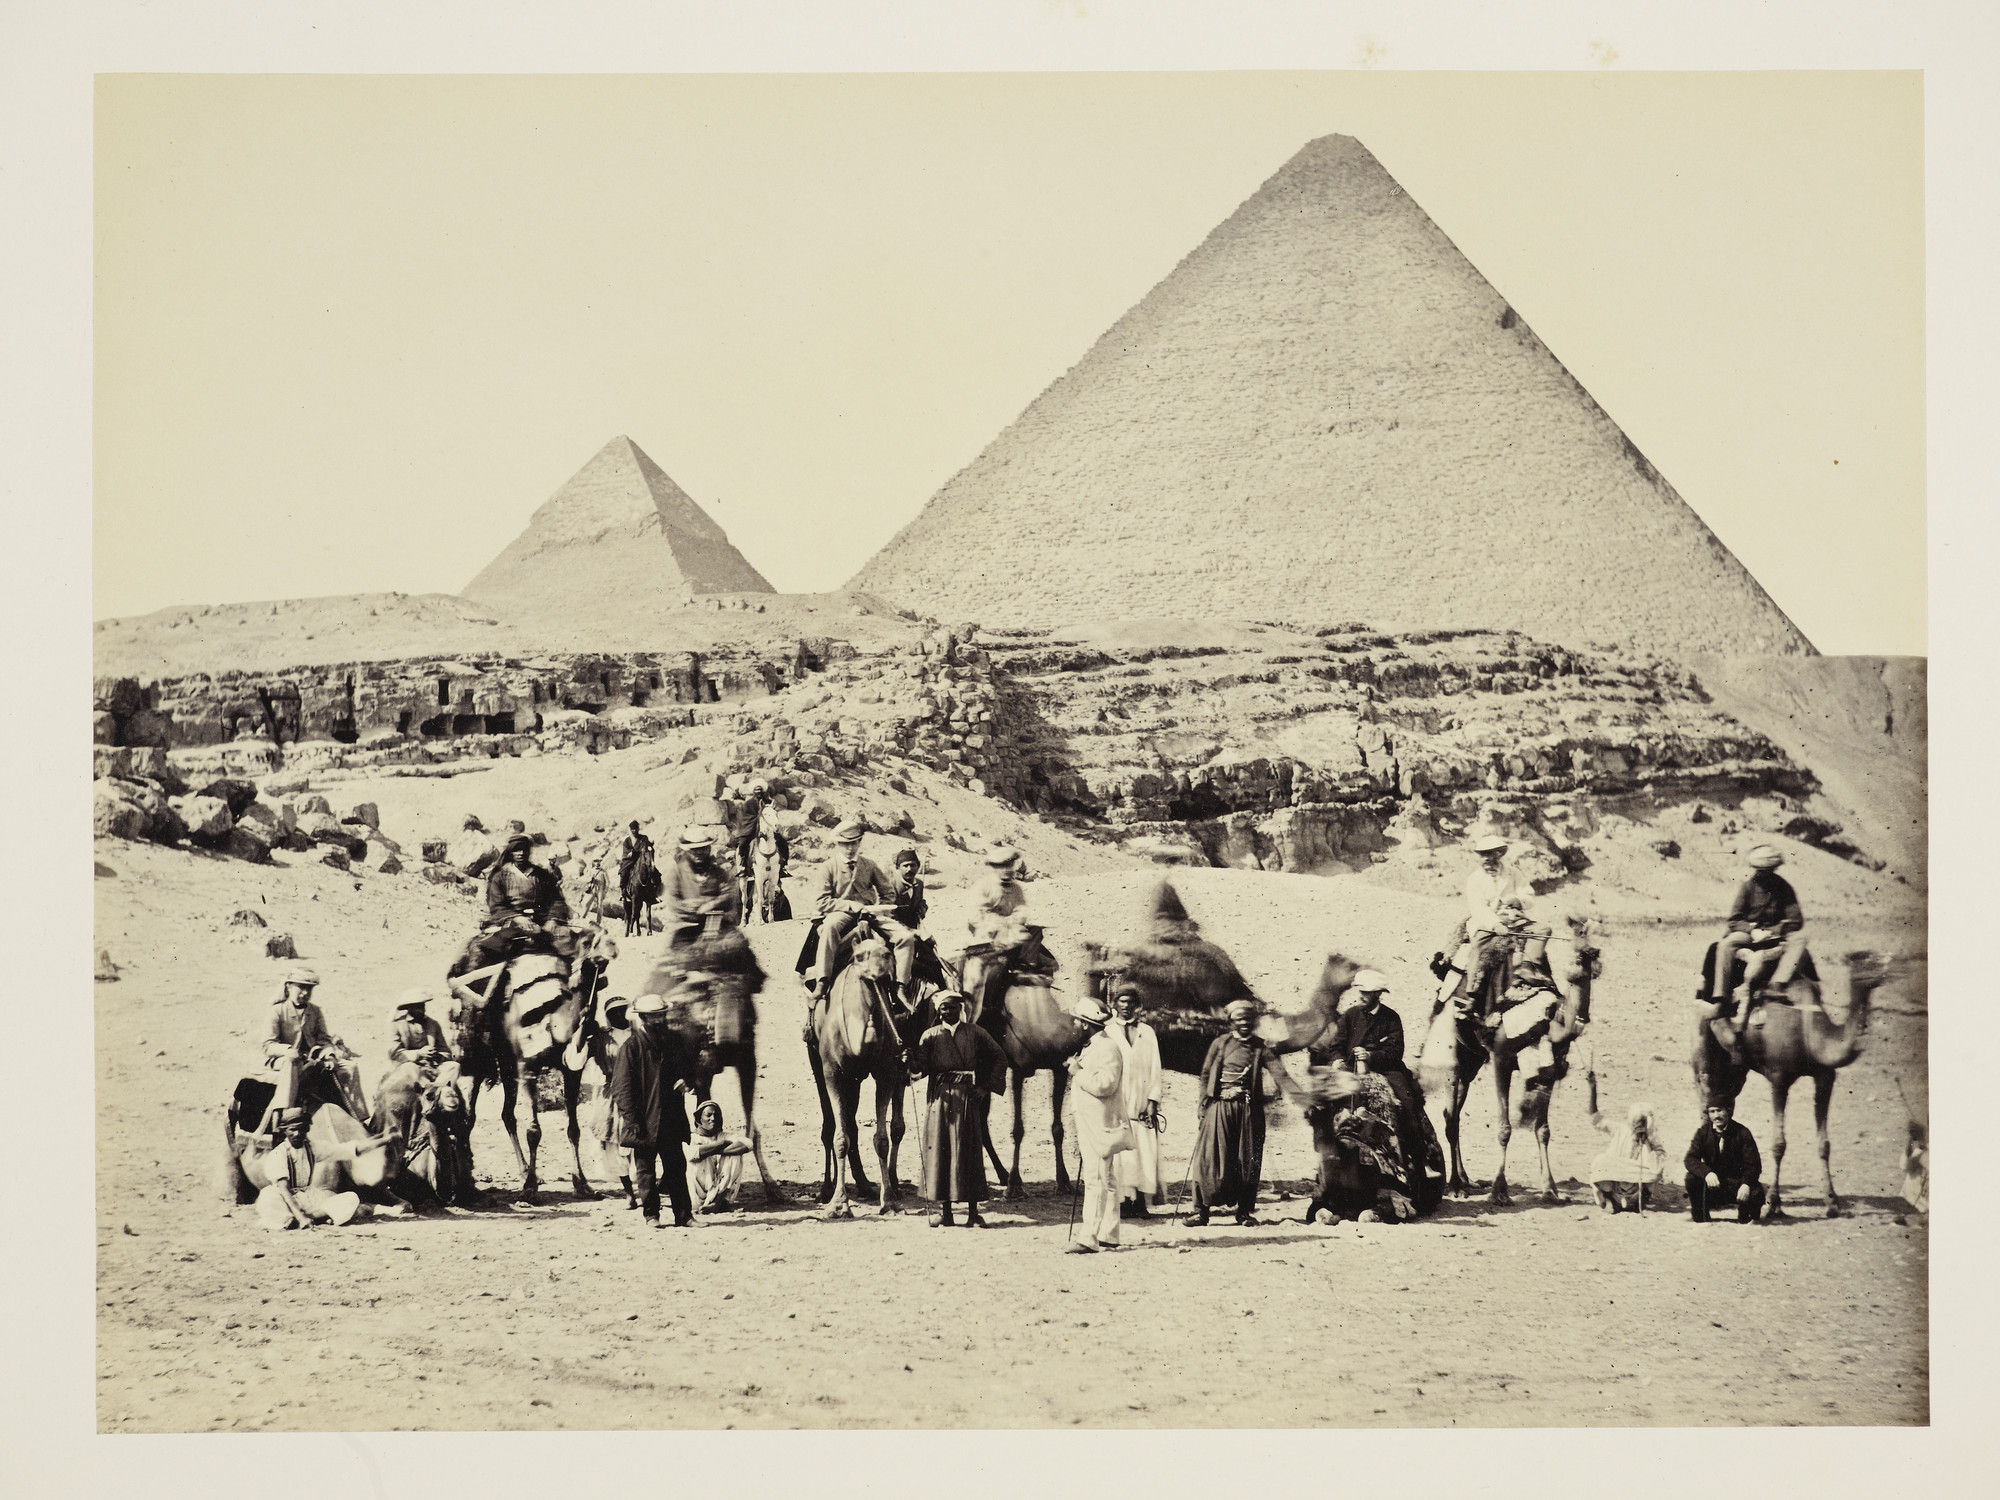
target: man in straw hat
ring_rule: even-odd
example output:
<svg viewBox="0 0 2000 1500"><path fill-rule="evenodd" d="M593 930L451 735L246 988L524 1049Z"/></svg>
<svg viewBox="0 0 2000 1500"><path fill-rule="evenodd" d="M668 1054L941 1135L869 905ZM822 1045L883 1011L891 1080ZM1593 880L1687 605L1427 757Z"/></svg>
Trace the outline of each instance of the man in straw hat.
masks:
<svg viewBox="0 0 2000 1500"><path fill-rule="evenodd" d="M835 831L836 852L822 877L816 907L821 921L814 978L808 983L815 997L823 995L840 957L842 945L860 917L868 916L893 950L897 980L906 1005L915 1001L911 988L917 933L896 920L897 887L894 879L860 851L866 828L858 819L848 818Z"/></svg>
<svg viewBox="0 0 2000 1500"><path fill-rule="evenodd" d="M391 1035L388 1055L392 1064L414 1063L428 1075L450 1055L450 1047L439 1022L427 1015L430 994L423 987L413 987L404 992L390 1018Z"/></svg>
<svg viewBox="0 0 2000 1500"><path fill-rule="evenodd" d="M714 837L703 827L691 825L682 831L672 869L665 877L662 893L668 948L684 948L702 937L712 918L718 923L718 935L738 929L741 919L741 891L737 882L729 878L714 856Z"/></svg>
<svg viewBox="0 0 2000 1500"><path fill-rule="evenodd" d="M1745 996L1757 994L1763 974L1770 968L1770 985L1782 988L1790 982L1806 951L1802 910L1795 891L1777 871L1785 860L1770 844L1758 844L1748 854L1751 874L1739 889L1729 913L1727 931L1716 947L1710 991L1719 1019L1714 1029L1739 1066L1742 1062L1740 1031L1730 1021L1736 1010L1737 988L1732 979L1736 957L1745 959L1741 990Z"/></svg>
<svg viewBox="0 0 2000 1500"><path fill-rule="evenodd" d="M1088 1031L1084 1047L1067 1063L1076 1091L1073 1101L1083 1198L1079 1234L1065 1245L1066 1253L1090 1253L1117 1246L1120 1227L1120 1198L1113 1159L1132 1150L1133 1133L1123 1098L1124 1050L1104 1031L1110 1015L1093 999L1086 996L1073 1015Z"/></svg>
<svg viewBox="0 0 2000 1500"><path fill-rule="evenodd" d="M353 1061L357 1055L329 1031L323 1013L312 998L320 981L316 972L302 963L290 966L268 1016L262 1048L265 1067L277 1074L276 1092L265 1118L271 1120L298 1100L302 1085L310 1071L323 1068L343 1095L350 1112L358 1118L366 1118L365 1096Z"/></svg>
<svg viewBox="0 0 2000 1500"><path fill-rule="evenodd" d="M1510 844L1498 835L1489 834L1473 839L1469 847L1479 860L1466 879L1466 949L1462 949L1460 966L1466 974L1466 993L1477 996L1492 966L1501 959L1508 944L1516 937L1525 939L1521 960L1528 965L1544 964L1551 928L1531 918L1526 909L1527 886L1516 869L1505 863Z"/></svg>
<svg viewBox="0 0 2000 1500"><path fill-rule="evenodd" d="M940 1023L924 1033L911 1052L911 1070L928 1077L927 1102L923 1124L921 1196L937 1204L930 1218L931 1227L952 1227L952 1201L966 1203L965 1227L980 1228L986 1225L977 1208L989 1193L984 1171L978 1091L980 1078L1004 1073L1005 1055L984 1031L966 1022L964 995L947 989L933 995Z"/></svg>
<svg viewBox="0 0 2000 1500"><path fill-rule="evenodd" d="M1238 1225L1252 1224L1266 1130L1263 1081L1267 1076L1280 1092L1303 1103L1304 1096L1254 1030L1259 1007L1250 999L1237 999L1226 1007L1229 1030L1209 1047L1201 1072L1202 1113L1191 1167L1194 1183L1192 1210L1185 1221L1191 1228L1206 1225L1212 1207L1232 1207Z"/></svg>
<svg viewBox="0 0 2000 1500"><path fill-rule="evenodd" d="M974 909L968 923L972 946L963 958L962 980L973 1021L979 1021L986 1001L1004 981L1014 955L1027 940L1026 924L1020 914L1026 902L1021 889L1022 856L1012 847L996 846L985 855L986 872L973 889ZM975 951L983 945L988 951Z"/></svg>
<svg viewBox="0 0 2000 1500"><path fill-rule="evenodd" d="M610 1091L618 1116L618 1144L632 1153L633 1169L646 1227L660 1228L660 1181L667 1187L675 1227L691 1227L694 1222L683 1149L691 1134L684 1100L692 1093L693 1066L679 1038L670 1025L668 1000L655 992L639 996L630 1007L638 1022L631 1036L621 1045L614 1063Z"/></svg>

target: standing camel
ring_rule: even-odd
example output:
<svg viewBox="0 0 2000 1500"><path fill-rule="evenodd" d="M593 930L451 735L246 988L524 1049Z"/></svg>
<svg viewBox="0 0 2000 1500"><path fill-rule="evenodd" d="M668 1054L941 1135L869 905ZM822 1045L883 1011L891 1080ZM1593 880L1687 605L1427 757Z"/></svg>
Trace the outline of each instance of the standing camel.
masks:
<svg viewBox="0 0 2000 1500"><path fill-rule="evenodd" d="M768 1169L754 1112L757 1071L755 995L762 990L766 976L740 931L702 939L690 947L671 951L655 963L645 992L673 995L691 970L708 974L705 996L674 1009L674 1025L695 1064L693 1087L697 1102L709 1101L714 1079L726 1069L735 1072L744 1126L762 1182L765 1203L775 1205L787 1201L786 1194Z"/></svg>
<svg viewBox="0 0 2000 1500"><path fill-rule="evenodd" d="M1051 1129L1055 1158L1055 1184L1058 1194L1068 1194L1071 1184L1064 1156L1063 1106L1068 1082L1067 1060L1081 1050L1091 1032L1058 1003L1048 977L1038 974L1014 975L998 1003L989 1003L980 1024L1007 1055L1012 1105L1011 1130L1012 1154L1010 1167L1002 1164L987 1125L991 1095L981 1091L982 1135L996 1174L1005 1184L1004 1197L1013 1201L1026 1196L1020 1173L1020 1156L1024 1138L1023 1093L1028 1077L1045 1069L1051 1074Z"/></svg>
<svg viewBox="0 0 2000 1500"><path fill-rule="evenodd" d="M1547 1023L1548 1061L1530 1073L1522 1065L1523 1056L1538 1047L1544 1036L1539 1028L1511 1037L1491 1015L1473 1015L1473 1004L1447 1000L1435 1008L1421 1049L1418 1076L1423 1095L1439 1109L1448 1153L1447 1191L1463 1195L1474 1191L1461 1155L1460 1127L1464 1105L1479 1070L1490 1063L1495 1090L1496 1120L1501 1159L1489 1192L1491 1203L1512 1203L1506 1177L1507 1154L1516 1125L1531 1132L1538 1146L1539 1194L1546 1202L1560 1202L1549 1157L1549 1111L1555 1083L1566 1073L1568 1049L1589 1022L1592 984L1602 971L1600 953L1586 941L1583 924L1572 918L1570 937L1551 939L1546 954L1562 995ZM1512 954L1497 970L1490 993L1504 993L1512 963ZM1523 1086L1517 1100L1513 1084L1519 1073Z"/></svg>
<svg viewBox="0 0 2000 1500"><path fill-rule="evenodd" d="M451 1014L456 1031L454 1054L472 1085L466 1107L468 1132L474 1120L481 1085L494 1082L502 1090L502 1121L523 1175L522 1194L532 1199L539 1189L537 1158L541 1135L538 1085L542 1072L553 1067L561 1079L567 1134L573 1158L572 1188L579 1198L598 1199L583 1169L580 1152L581 1129L577 1113L583 1066L567 1046L580 1030L609 960L610 944L594 929L585 929L574 966L579 988L564 984L564 961L550 954L523 954L487 969L447 980L456 1001ZM517 1129L516 1100L525 1082L529 1114L524 1155Z"/></svg>
<svg viewBox="0 0 2000 1500"><path fill-rule="evenodd" d="M823 1000L814 1007L807 1037L808 1055L821 1105L824 1158L822 1197L828 1218L851 1217L848 1178L862 1194L877 1190L867 1179L859 1151L858 1112L862 1082L873 1079L875 1112L873 1138L881 1179L878 1213L893 1214L900 1191L895 1162L905 1130L901 1097L905 1076L899 1038L880 996L894 983L894 965L888 945L869 929L853 943L849 962L834 977ZM874 1014L874 1038L864 1042L872 1010Z"/></svg>
<svg viewBox="0 0 2000 1500"><path fill-rule="evenodd" d="M1800 972L1782 995L1768 990L1762 994L1762 1024L1744 1024L1738 1028L1746 1063L1738 1067L1712 1033L1706 1011L1698 1024L1691 1053L1698 1103L1734 1102L1753 1071L1764 1074L1770 1086L1772 1106L1771 1174L1764 1215L1766 1221L1783 1219L1778 1185L1787 1144L1785 1114L1790 1087L1801 1077L1811 1076L1814 1088L1814 1114L1827 1217L1839 1217L1844 1211L1831 1177L1828 1120L1837 1071L1854 1061L1861 1051L1874 991L1887 979L1889 961L1864 950L1847 954L1849 996L1844 1020L1835 1026L1822 1006L1819 982Z"/></svg>

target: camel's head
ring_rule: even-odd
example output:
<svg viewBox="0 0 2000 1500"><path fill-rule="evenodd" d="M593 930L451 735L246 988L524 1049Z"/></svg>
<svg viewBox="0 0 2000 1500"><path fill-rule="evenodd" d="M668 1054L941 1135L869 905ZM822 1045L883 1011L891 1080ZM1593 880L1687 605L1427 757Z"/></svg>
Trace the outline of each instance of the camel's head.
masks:
<svg viewBox="0 0 2000 1500"><path fill-rule="evenodd" d="M1870 994L1893 977L1895 962L1894 954L1879 955L1870 950L1853 950L1844 955L1853 991L1858 994Z"/></svg>
<svg viewBox="0 0 2000 1500"><path fill-rule="evenodd" d="M1336 1009L1342 996L1350 990L1355 977L1361 970L1361 964L1337 951L1327 953L1314 993L1313 1002L1315 1010L1330 1014Z"/></svg>
<svg viewBox="0 0 2000 1500"><path fill-rule="evenodd" d="M852 967L859 976L880 982L893 978L894 970L889 947L879 936L872 933L855 945L852 955Z"/></svg>

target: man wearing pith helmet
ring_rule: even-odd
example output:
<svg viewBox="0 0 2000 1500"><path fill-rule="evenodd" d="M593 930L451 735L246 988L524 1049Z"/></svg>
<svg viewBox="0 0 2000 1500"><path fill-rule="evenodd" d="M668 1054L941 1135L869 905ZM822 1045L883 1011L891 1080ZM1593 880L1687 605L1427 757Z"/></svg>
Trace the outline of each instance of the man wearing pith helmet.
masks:
<svg viewBox="0 0 2000 1500"><path fill-rule="evenodd" d="M1523 938L1522 963L1531 965L1544 963L1551 928L1532 919L1526 908L1527 885L1518 872L1505 861L1510 846L1504 838L1490 834L1472 840L1469 846L1480 862L1468 875L1465 890L1467 914L1466 933L1471 952L1465 965L1467 994L1477 996L1492 965L1499 960L1511 938Z"/></svg>
<svg viewBox="0 0 2000 1500"><path fill-rule="evenodd" d="M277 1074L277 1090L266 1116L274 1120L281 1111L295 1103L308 1072L323 1068L344 1096L348 1109L358 1118L366 1118L367 1112L359 1077L351 1062L356 1055L328 1029L323 1013L312 997L320 981L317 973L303 963L290 966L268 1018L262 1050L265 1066Z"/></svg>
<svg viewBox="0 0 2000 1500"><path fill-rule="evenodd" d="M860 851L866 828L858 819L848 818L835 831L836 852L822 878L816 906L821 920L816 974L810 985L816 997L824 993L844 941L859 918L867 914L894 950L897 978L907 988L912 967L917 934L894 918L898 890L894 879Z"/></svg>

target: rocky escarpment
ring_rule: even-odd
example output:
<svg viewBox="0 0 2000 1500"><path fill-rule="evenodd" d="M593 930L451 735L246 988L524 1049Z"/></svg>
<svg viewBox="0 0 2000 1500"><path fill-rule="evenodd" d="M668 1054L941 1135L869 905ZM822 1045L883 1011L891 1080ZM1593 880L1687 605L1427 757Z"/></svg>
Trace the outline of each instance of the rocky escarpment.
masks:
<svg viewBox="0 0 2000 1500"><path fill-rule="evenodd" d="M991 718L963 743L995 768L984 773L997 794L1160 859L1312 872L1362 865L1398 843L1442 844L1476 824L1513 829L1563 864L1602 816L1697 804L1727 812L1756 800L1759 823L1853 856L1837 824L1811 814L1817 780L1769 739L1715 708L1688 671L1662 659L1567 650L1512 633L1464 631L1379 634L1363 626L1168 626L1118 627L985 633L972 655Z"/></svg>

